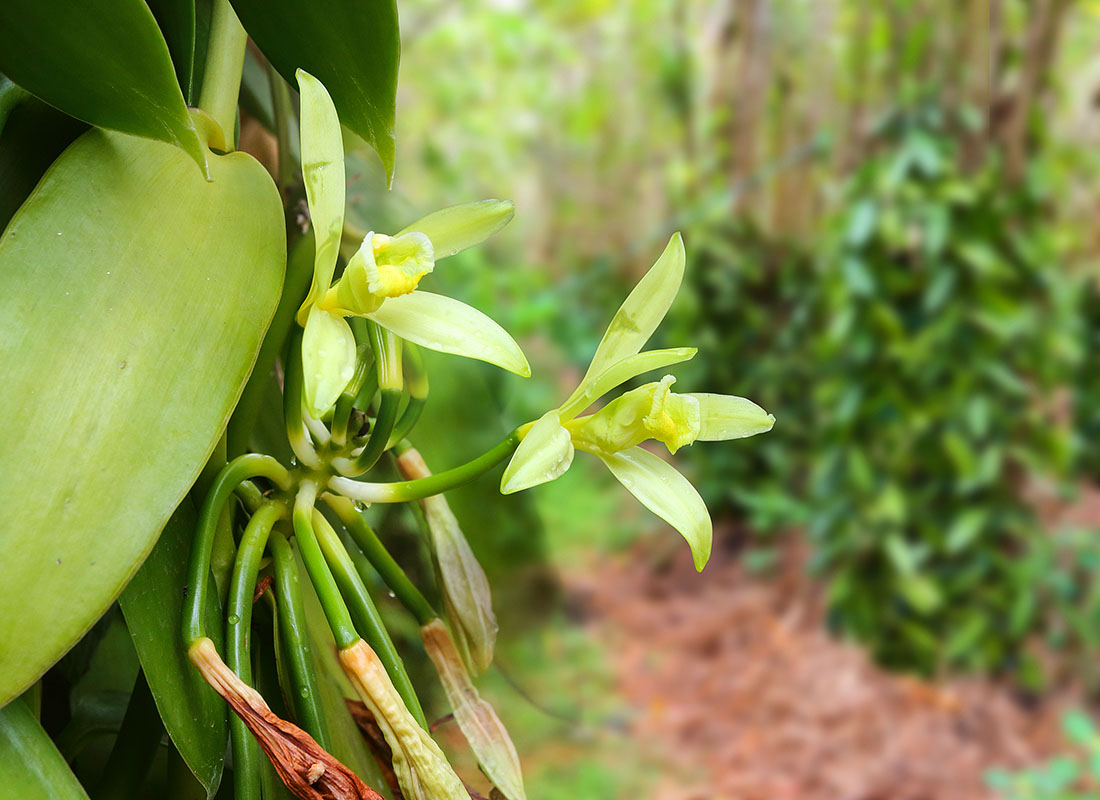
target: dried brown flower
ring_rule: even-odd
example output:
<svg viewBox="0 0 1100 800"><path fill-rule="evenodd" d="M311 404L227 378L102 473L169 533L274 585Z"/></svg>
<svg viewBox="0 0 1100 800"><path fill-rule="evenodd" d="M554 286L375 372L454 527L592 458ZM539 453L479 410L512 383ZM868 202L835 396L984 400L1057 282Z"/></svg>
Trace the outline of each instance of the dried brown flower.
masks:
<svg viewBox="0 0 1100 800"><path fill-rule="evenodd" d="M211 639L202 638L192 644L188 652L189 657L209 684L221 695L254 735L287 788L302 800L383 800L380 795L364 783L357 775L320 747L310 735L295 725L275 715L258 692L246 684L221 660Z"/></svg>

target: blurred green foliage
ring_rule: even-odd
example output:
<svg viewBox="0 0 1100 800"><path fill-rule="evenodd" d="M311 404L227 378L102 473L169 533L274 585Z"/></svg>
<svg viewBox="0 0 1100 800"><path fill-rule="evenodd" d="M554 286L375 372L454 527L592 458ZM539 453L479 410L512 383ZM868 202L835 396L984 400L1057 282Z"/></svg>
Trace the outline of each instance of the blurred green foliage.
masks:
<svg viewBox="0 0 1100 800"><path fill-rule="evenodd" d="M1041 531L1025 494L1030 476L1050 477L1068 466L1068 426L1058 420L1052 394L1067 384L1077 357L1072 282L1061 269L1047 229L1043 200L1027 182L1008 190L996 165L982 166L969 175L959 173L949 122L938 107L928 106L890 118L880 135L890 145L864 163L847 189L844 206L833 228L824 277L823 328L815 355L818 375L812 382L819 440L814 450L811 533L817 566L829 573L829 602L836 627L865 641L884 664L930 671L942 665L995 670L1016 660L1037 616L1034 582L1025 555Z"/></svg>
<svg viewBox="0 0 1100 800"><path fill-rule="evenodd" d="M1050 539L1038 522L1028 491L1067 475L1071 450L1064 394L1080 358L1079 282L1062 266L1057 240L1050 233L1049 201L1035 180L1008 189L996 161L961 170L958 145L970 122L927 103L891 114L879 123L869 154L847 184L816 252L764 235L743 220L702 231L693 240L695 300L680 325L702 329L695 337L704 353L692 366L691 384L729 386L777 413L777 426L753 448L690 452L712 510L723 504L758 531L806 525L813 545L812 566L826 577L830 624L866 644L880 663L930 673L945 668L1014 672L1028 685L1041 680L1025 646L1038 634L1056 645L1096 652L1087 594L1073 572L1082 562L1079 539Z"/></svg>

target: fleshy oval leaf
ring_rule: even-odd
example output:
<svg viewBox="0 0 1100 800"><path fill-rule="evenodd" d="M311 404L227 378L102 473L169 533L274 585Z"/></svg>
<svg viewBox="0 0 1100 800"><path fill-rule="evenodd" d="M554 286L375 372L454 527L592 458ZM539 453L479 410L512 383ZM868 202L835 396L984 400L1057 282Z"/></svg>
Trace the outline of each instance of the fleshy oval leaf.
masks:
<svg viewBox="0 0 1100 800"><path fill-rule="evenodd" d="M398 235L413 232L423 233L431 240L437 260L450 256L481 243L505 227L514 216L514 204L510 201L490 199L452 206L429 214L404 228Z"/></svg>
<svg viewBox="0 0 1100 800"><path fill-rule="evenodd" d="M453 298L417 290L409 294L385 300L381 307L367 316L396 335L428 349L475 359L487 362L524 377L530 377L530 368L526 358L516 342L502 327L481 312Z"/></svg>
<svg viewBox="0 0 1100 800"><path fill-rule="evenodd" d="M9 510L0 528L0 607L20 610L0 618L0 705L23 690L74 644L112 602L152 548L162 527L196 478L219 437L247 379L280 294L285 256L285 234L280 194L265 169L245 153L209 156L213 182L207 182L181 150L166 144L95 129L78 139L53 165L0 238L0 362L6 365L0 388L0 414L16 423L0 431L0 505Z"/></svg>
<svg viewBox="0 0 1100 800"><path fill-rule="evenodd" d="M200 140L178 84L171 56L152 13L144 0L114 0L109 5L79 0L6 0L0 4L0 71L20 86L67 114L96 126L177 145L206 171L207 153Z"/></svg>
<svg viewBox="0 0 1100 800"><path fill-rule="evenodd" d="M346 188L342 132L335 107L324 84L300 68L296 73L301 98L300 117L302 170L315 245L314 277L309 292L298 313L298 324L305 325L310 306L327 292L335 269L343 228Z"/></svg>
<svg viewBox="0 0 1100 800"><path fill-rule="evenodd" d="M551 410L538 419L524 437L502 475L500 490L502 494L510 494L554 480L566 472L571 464L574 456L574 448L569 431L561 426L558 410Z"/></svg>
<svg viewBox="0 0 1100 800"><path fill-rule="evenodd" d="M772 430L776 418L751 400L742 397L708 393L692 393L687 396L694 397L700 404L701 426L697 441L719 441L749 437Z"/></svg>
<svg viewBox="0 0 1100 800"><path fill-rule="evenodd" d="M634 288L614 316L600 343L581 385L587 383L617 361L638 353L663 319L679 290L685 268L685 251L681 235L677 232L671 238L662 254Z"/></svg>
<svg viewBox="0 0 1100 800"><path fill-rule="evenodd" d="M639 447L613 454L600 456L619 482L647 508L680 532L689 544L696 569L701 571L709 559L712 543L712 523L704 502L690 482L673 467L659 457Z"/></svg>

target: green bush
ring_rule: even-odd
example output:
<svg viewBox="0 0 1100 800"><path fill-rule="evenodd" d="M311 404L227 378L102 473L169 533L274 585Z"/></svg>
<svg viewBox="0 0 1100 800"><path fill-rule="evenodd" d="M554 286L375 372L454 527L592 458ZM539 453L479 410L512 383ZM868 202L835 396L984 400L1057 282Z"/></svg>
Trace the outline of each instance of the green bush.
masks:
<svg viewBox="0 0 1100 800"><path fill-rule="evenodd" d="M1068 382L1074 359L1073 290L1051 249L1041 197L1028 186L1007 190L995 165L965 176L958 171L950 134L936 111L927 109L892 119L882 133L889 146L870 158L852 179L824 266L823 328L815 354L814 401L820 429L812 483L816 564L829 575L828 605L836 628L867 643L882 663L927 671L946 665L986 670L1012 666L1037 617L1032 574L1024 557L1041 531L1024 493L1030 476L1049 477L1066 466L1068 437L1053 415L1051 395Z"/></svg>

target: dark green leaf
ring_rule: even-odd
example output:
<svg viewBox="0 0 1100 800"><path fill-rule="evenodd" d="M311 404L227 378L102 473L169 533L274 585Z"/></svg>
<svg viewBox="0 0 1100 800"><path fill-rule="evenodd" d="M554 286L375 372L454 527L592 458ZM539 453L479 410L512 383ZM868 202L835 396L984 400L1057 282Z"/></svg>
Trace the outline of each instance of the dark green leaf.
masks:
<svg viewBox="0 0 1100 800"><path fill-rule="evenodd" d="M179 145L199 164L205 166L205 153L177 83L171 57L151 11L143 0L7 0L0 4L0 71L20 86L69 115L93 125Z"/></svg>
<svg viewBox="0 0 1100 800"><path fill-rule="evenodd" d="M208 685L189 661L180 630L186 592L187 566L196 523L196 513L189 498L185 498L165 526L152 552L118 599L159 712L173 743L196 777L212 797L219 785L228 731L225 703ZM215 592L207 609L206 628L214 642L221 642L222 619Z"/></svg>
<svg viewBox="0 0 1100 800"><path fill-rule="evenodd" d="M21 699L16 699L0 710L0 785L5 796L24 798L51 798L55 800L88 799L86 794L47 734Z"/></svg>
<svg viewBox="0 0 1100 800"><path fill-rule="evenodd" d="M397 11L394 0L314 0L304 3L293 0L233 0L233 6L246 30L267 58L292 87L296 87L295 71L301 67L325 84L337 109L341 123L371 144L385 167L388 179L392 181L395 150L394 119L398 65L400 52Z"/></svg>

